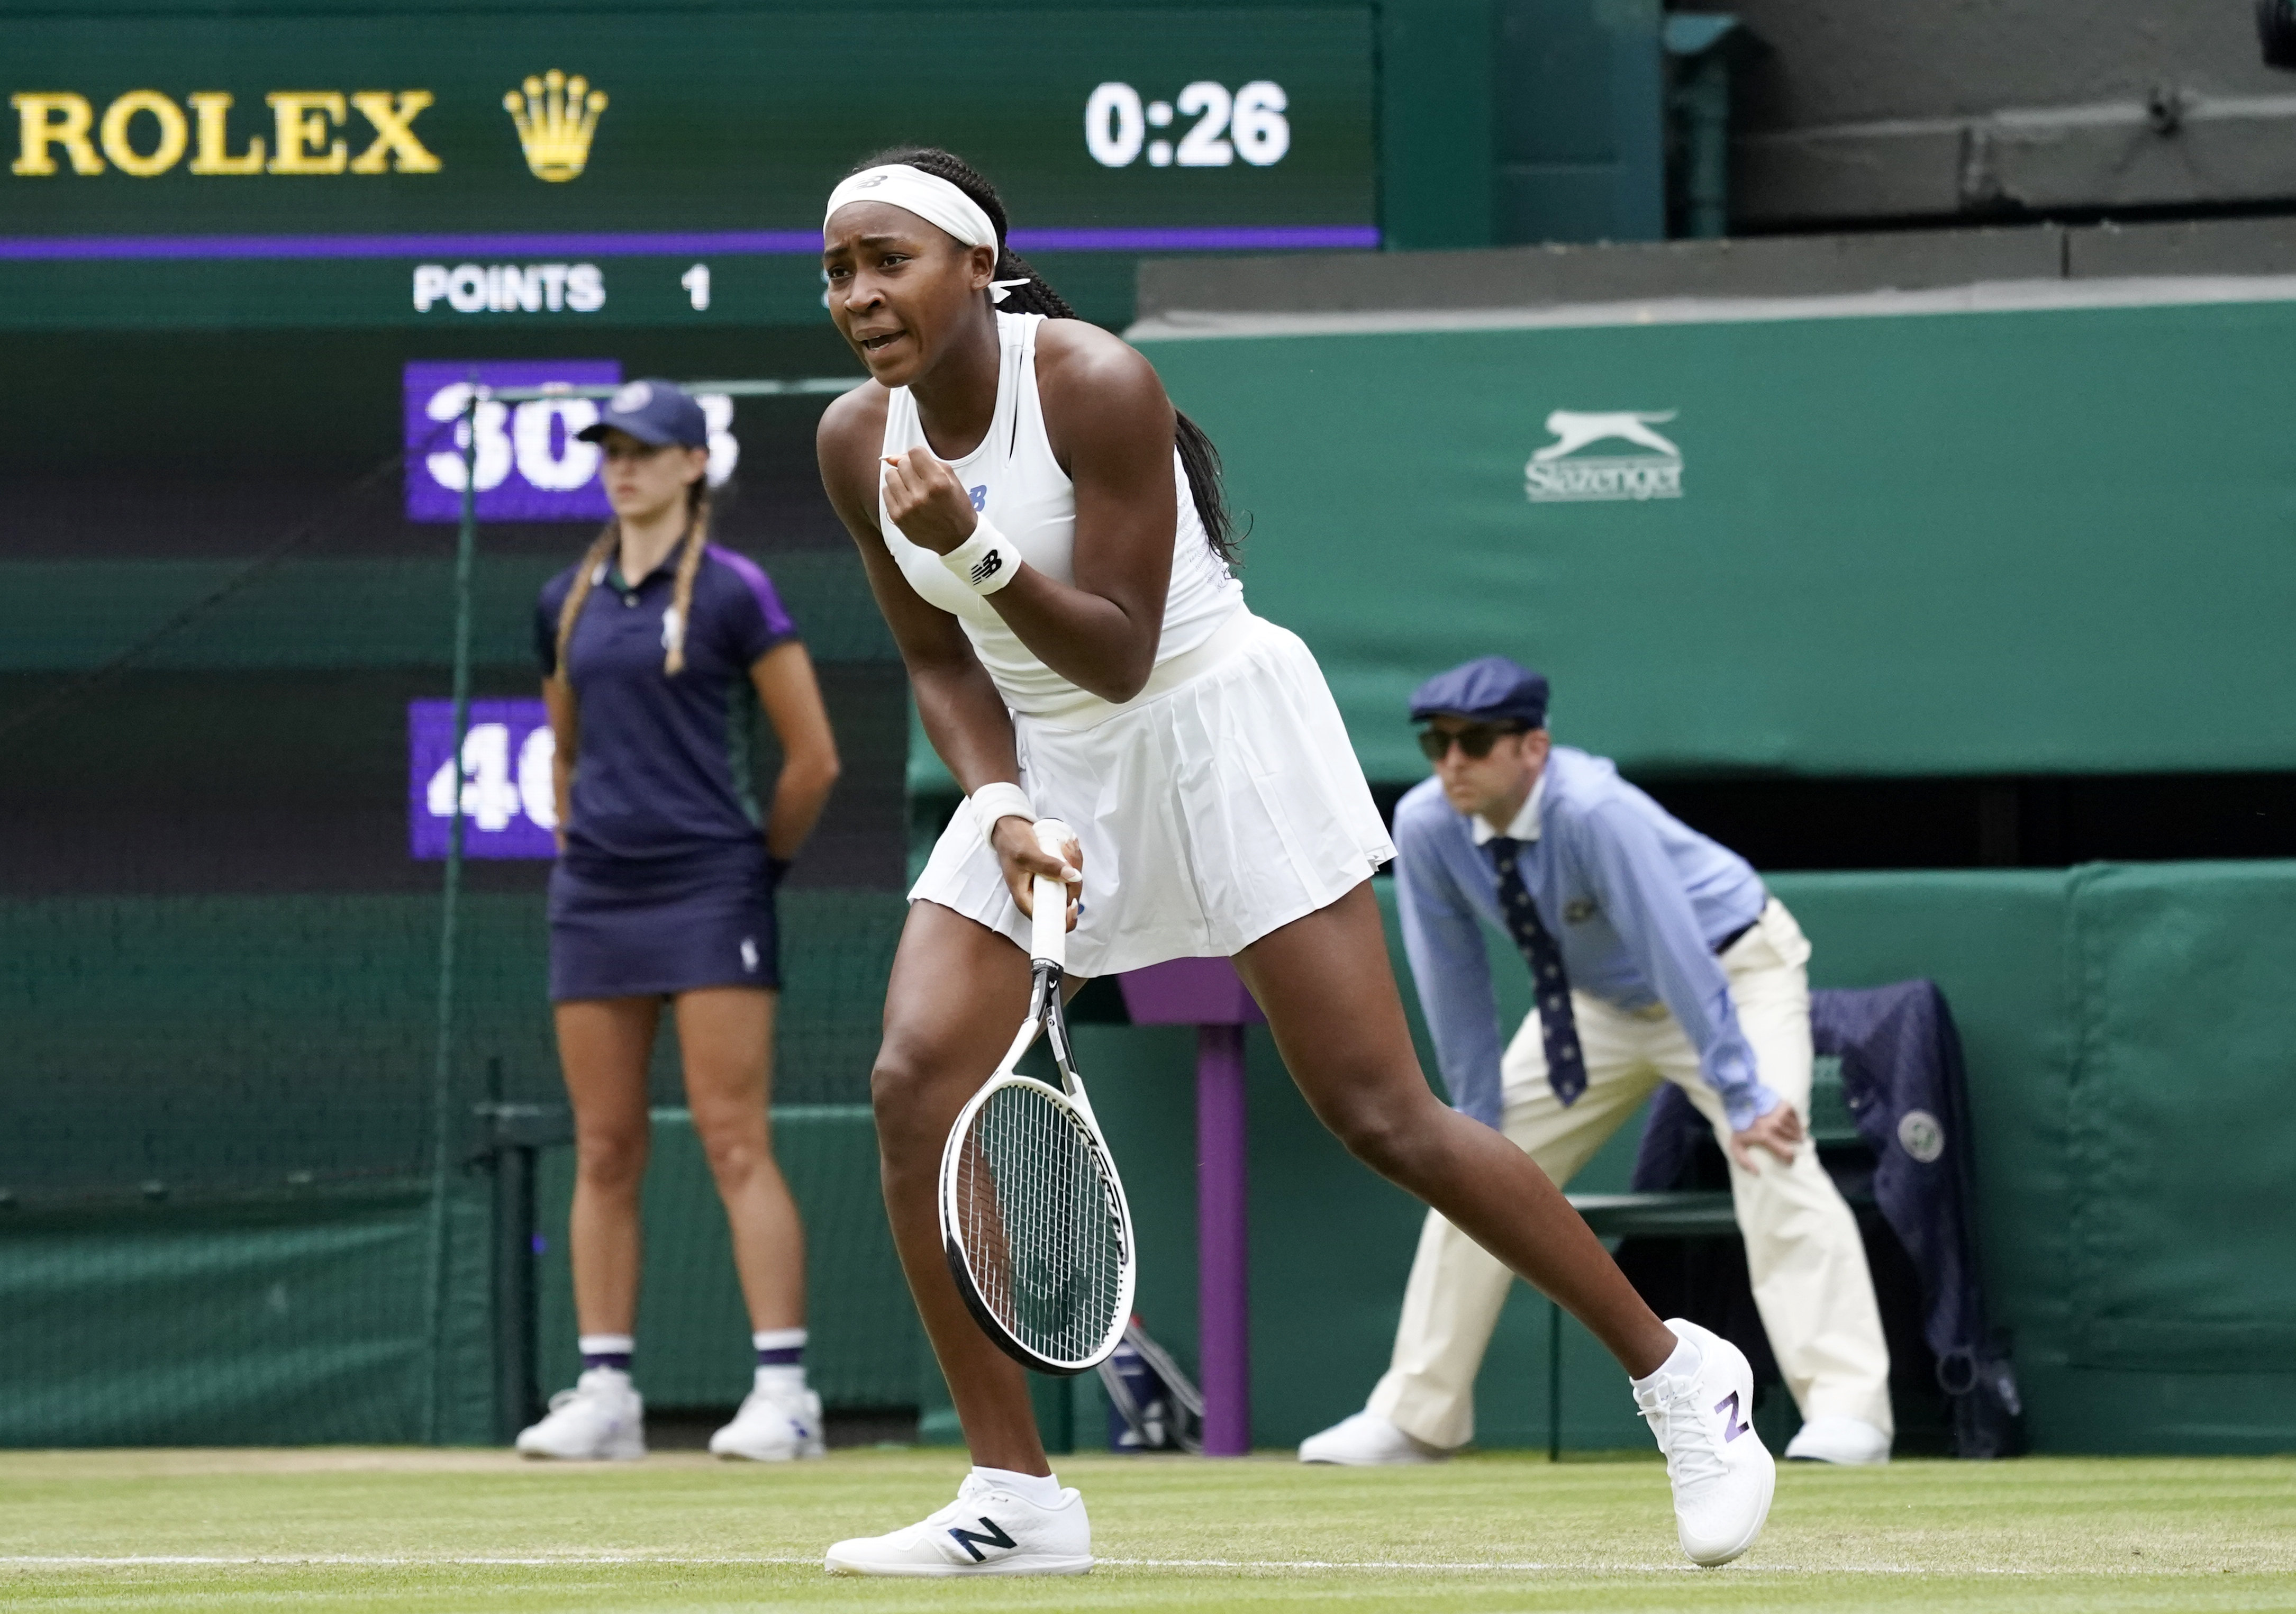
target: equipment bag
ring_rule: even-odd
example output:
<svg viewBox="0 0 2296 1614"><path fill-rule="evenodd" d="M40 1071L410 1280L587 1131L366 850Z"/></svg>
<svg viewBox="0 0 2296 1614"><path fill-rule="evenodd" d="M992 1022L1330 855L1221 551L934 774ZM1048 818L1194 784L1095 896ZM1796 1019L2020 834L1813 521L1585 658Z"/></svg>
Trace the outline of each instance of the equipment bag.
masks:
<svg viewBox="0 0 2296 1614"><path fill-rule="evenodd" d="M1145 1332L1136 1315L1130 1322L1116 1351L1096 1369L1110 1402L1110 1449L1120 1453L1172 1450L1201 1454L1204 1398L1171 1356Z"/></svg>

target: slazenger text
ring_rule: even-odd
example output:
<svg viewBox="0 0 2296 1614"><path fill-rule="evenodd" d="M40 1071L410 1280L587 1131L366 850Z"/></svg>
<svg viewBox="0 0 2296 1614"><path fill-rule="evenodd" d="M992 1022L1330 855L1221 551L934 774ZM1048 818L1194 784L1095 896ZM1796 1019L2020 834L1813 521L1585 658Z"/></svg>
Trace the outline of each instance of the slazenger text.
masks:
<svg viewBox="0 0 2296 1614"><path fill-rule="evenodd" d="M1530 501L1643 500L1682 497L1682 460L1656 455L1528 463L1525 468L1526 495Z"/></svg>

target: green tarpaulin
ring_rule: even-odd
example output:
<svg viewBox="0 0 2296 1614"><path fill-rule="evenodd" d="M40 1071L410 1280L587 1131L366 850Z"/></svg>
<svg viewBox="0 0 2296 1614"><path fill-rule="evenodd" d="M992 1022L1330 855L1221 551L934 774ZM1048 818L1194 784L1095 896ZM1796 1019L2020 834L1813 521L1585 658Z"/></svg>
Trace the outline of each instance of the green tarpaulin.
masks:
<svg viewBox="0 0 2296 1614"><path fill-rule="evenodd" d="M1421 775L1404 714L1410 688L1443 665L1504 651L1551 674L1557 734L1646 772L1718 768L1867 774L2270 769L2296 766L2296 475L2284 408L2296 336L2296 283L2134 283L1504 315L1458 315L1224 318L1191 338L1173 321L1136 332L1177 401L1207 427L1226 455L1231 500L1251 516L1244 578L1254 609L1300 633L1322 661L1373 778Z"/></svg>

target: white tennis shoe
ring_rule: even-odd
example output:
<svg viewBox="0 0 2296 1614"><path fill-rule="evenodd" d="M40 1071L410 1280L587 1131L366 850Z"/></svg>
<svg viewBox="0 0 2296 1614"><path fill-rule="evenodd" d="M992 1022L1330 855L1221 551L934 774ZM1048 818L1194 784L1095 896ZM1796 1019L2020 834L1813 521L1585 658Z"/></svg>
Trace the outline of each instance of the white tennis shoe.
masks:
<svg viewBox="0 0 2296 1614"><path fill-rule="evenodd" d="M1775 1475L1775 1462L1751 1425L1754 1386L1750 1365L1739 1348L1709 1331L1678 1318L1666 1324L1679 1339L1702 1351L1696 1370L1678 1376L1660 1372L1636 1384L1635 1399L1667 1460L1682 1551L1702 1567L1719 1567L1746 1552L1760 1535L1772 1501Z"/></svg>
<svg viewBox="0 0 2296 1614"><path fill-rule="evenodd" d="M1301 1462L1355 1466L1374 1466L1429 1463L1444 1460L1450 1454L1447 1450L1420 1441L1381 1414L1365 1409L1302 1441L1297 1454Z"/></svg>
<svg viewBox="0 0 2296 1614"><path fill-rule="evenodd" d="M1789 1461L1811 1461L1842 1465L1887 1465L1890 1457L1891 1436L1878 1427L1859 1419L1823 1413L1806 1421L1787 1446L1783 1455Z"/></svg>
<svg viewBox="0 0 2296 1614"><path fill-rule="evenodd" d="M919 1523L884 1536L840 1541L828 1550L824 1567L831 1574L922 1577L964 1577L1081 1574L1092 1569L1089 1523L1078 1490L1062 1488L1058 1503L1049 1508L1014 1495L978 1475L967 1475L955 1501Z"/></svg>
<svg viewBox="0 0 2296 1614"><path fill-rule="evenodd" d="M817 1394L808 1389L787 1389L758 1386L745 1398L733 1421L712 1434L708 1449L720 1458L772 1462L825 1456L821 1401Z"/></svg>
<svg viewBox="0 0 2296 1614"><path fill-rule="evenodd" d="M627 1374L611 1367L595 1367L582 1372L574 1388L552 1396L547 1415L519 1434L514 1446L526 1457L571 1461L635 1460L646 1455L643 1428L643 1401Z"/></svg>

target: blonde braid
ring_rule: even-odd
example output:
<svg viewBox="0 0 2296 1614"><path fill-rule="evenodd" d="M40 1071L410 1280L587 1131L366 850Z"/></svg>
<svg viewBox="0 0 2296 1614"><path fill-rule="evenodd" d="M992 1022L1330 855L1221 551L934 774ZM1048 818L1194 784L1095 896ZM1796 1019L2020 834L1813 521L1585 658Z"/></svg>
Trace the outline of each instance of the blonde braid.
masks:
<svg viewBox="0 0 2296 1614"><path fill-rule="evenodd" d="M665 674L674 676L684 671L693 586L707 543L709 501L706 478L697 479L689 487L689 526L675 578L673 602L676 624L665 658Z"/></svg>
<svg viewBox="0 0 2296 1614"><path fill-rule="evenodd" d="M568 658L573 630L600 569L618 550L620 537L619 520L611 520L583 555L560 614L554 658L556 676L571 686Z"/></svg>

